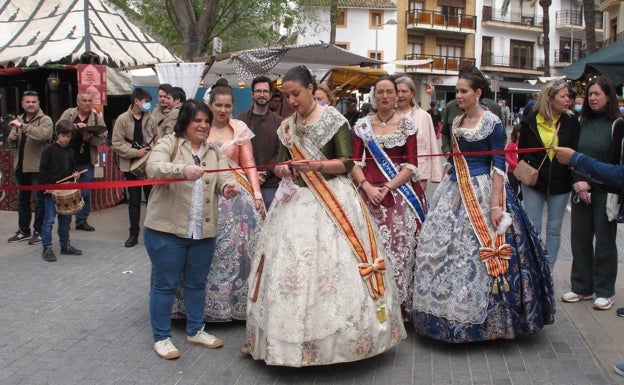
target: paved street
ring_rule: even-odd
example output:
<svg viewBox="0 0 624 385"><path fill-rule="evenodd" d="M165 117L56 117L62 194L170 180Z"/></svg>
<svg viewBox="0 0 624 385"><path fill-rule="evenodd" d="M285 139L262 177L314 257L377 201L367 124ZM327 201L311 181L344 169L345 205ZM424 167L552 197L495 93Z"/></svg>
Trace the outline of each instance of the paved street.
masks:
<svg viewBox="0 0 624 385"><path fill-rule="evenodd" d="M214 351L186 344L183 323L175 323L172 337L183 355L176 361L164 361L153 353L148 311L149 260L142 245L127 249L123 247L128 225L126 204L92 214L88 221L98 229L93 233L71 230L72 244L84 252L84 256L62 256L55 244L58 262L48 263L41 260L41 246L29 246L26 242L8 245L5 241L17 228L16 212L0 212L1 245L0 264L0 384L364 384L493 384L497 385L526 384L624 384L624 378L613 374L613 365L624 360L624 318L616 317L615 308L602 313L591 309L591 301L575 304L557 303L556 322L532 337L518 340L460 345L447 345L415 336L412 328L408 329L409 337L396 348L380 356L356 363L302 369L270 367L238 353L244 334L244 323L208 325L208 330L225 341L225 346ZM567 213L562 246L555 272L557 296L569 289L569 273L571 258L569 243L569 213ZM624 289L620 279L616 306L624 306ZM624 256L622 230L620 226L620 256Z"/></svg>

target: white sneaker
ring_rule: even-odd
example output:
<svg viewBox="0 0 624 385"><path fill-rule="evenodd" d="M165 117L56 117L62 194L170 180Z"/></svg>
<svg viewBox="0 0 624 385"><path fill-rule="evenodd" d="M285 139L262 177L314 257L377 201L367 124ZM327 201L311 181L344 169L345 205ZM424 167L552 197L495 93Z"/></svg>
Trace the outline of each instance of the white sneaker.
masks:
<svg viewBox="0 0 624 385"><path fill-rule="evenodd" d="M561 300L564 302L571 303L579 302L580 301L589 300L593 298L593 295L583 295L577 294L571 291L566 293L561 296Z"/></svg>
<svg viewBox="0 0 624 385"><path fill-rule="evenodd" d="M180 357L180 354L178 350L172 342L170 337L166 339L159 341L154 344L154 349L157 354L162 358L167 360L174 359Z"/></svg>
<svg viewBox="0 0 624 385"><path fill-rule="evenodd" d="M192 344L199 345L203 346L210 349L217 348L223 346L223 341L212 335L206 332L202 328L196 335L192 336L187 336L187 341Z"/></svg>
<svg viewBox="0 0 624 385"><path fill-rule="evenodd" d="M607 310L611 308L614 303L613 299L611 298L599 297L594 301L593 308L597 310Z"/></svg>

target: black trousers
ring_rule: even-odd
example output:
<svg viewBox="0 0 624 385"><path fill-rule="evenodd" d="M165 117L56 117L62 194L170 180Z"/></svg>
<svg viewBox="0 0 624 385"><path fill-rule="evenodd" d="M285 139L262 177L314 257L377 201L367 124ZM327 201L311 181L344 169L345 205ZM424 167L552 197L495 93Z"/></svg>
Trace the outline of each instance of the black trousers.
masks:
<svg viewBox="0 0 624 385"><path fill-rule="evenodd" d="M139 221L140 223L140 212L142 193L143 192L147 200L151 191L151 184L146 186L130 187L127 188L128 192L128 206L130 227L129 230L130 235L138 236L140 231ZM138 178L133 174L129 172L124 173L126 180L138 180Z"/></svg>

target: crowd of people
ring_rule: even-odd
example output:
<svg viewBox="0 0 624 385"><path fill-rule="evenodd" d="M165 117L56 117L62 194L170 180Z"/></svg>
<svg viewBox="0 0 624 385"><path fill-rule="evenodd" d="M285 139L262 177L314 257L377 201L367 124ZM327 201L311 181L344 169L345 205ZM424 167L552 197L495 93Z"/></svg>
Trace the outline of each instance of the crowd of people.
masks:
<svg viewBox="0 0 624 385"><path fill-rule="evenodd" d="M560 296L563 303L593 299L597 311L612 308L617 268L616 228L624 216L619 210L621 186L609 186L609 178L621 178L624 123L613 84L602 76L589 82L578 102L572 103L571 86L564 80L550 81L535 97L507 141L506 128L512 120L506 103L492 101L487 77L472 64L460 69L454 99L440 112L433 103L428 112L419 106L417 87L410 77L379 77L371 89L370 102L358 107L356 98L344 100L345 114L339 112L331 88L317 82L305 66L292 67L283 78L279 94L270 78L261 75L251 82L252 107L234 117L234 92L226 82L213 85L202 100L188 99L181 88L161 83L155 109L150 92L138 87L131 93L129 109L117 117L111 136L117 165L127 180L172 179L172 183L128 188L129 236L124 245L131 248L139 243L141 202L147 203L142 239L152 264L149 305L155 352L166 360L181 356L171 337L171 318L186 318L187 342L218 349L225 342L205 331L205 322L247 321L241 352L270 365L305 366L354 361L380 354L406 338L406 325L412 324L417 334L445 342L460 343L514 338L534 334L555 319L552 271L557 259L566 204L571 203L573 261L570 291ZM15 165L17 185L92 180L98 145L104 143L108 133L101 117L93 111L90 93L78 93L77 107L66 110L56 124L40 110L37 94L27 90L22 97L23 114L11 122L10 140L17 144ZM95 231L87 221L90 209L88 189L78 192L84 204L68 215L58 204L52 191L35 191L35 221L31 230L30 191L19 191L18 230L8 241L43 245L42 259L56 262L50 231L57 217L61 254L81 255L68 239L71 216L75 214L77 230ZM528 181L515 170L532 168L536 179ZM425 191L430 182L437 183L428 200Z"/></svg>

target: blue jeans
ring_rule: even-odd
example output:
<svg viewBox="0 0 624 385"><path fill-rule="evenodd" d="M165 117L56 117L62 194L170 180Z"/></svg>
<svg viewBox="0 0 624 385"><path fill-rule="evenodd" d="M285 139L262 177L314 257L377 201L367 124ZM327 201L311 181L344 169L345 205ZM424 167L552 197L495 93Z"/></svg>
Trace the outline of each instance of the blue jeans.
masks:
<svg viewBox="0 0 624 385"><path fill-rule="evenodd" d="M42 230L41 234L42 244L44 248L52 245L52 231L57 213L53 197L49 194L45 194L45 218L43 222ZM69 235L69 231L71 216L69 215L58 215L58 234L61 246L66 245L70 243Z"/></svg>
<svg viewBox="0 0 624 385"><path fill-rule="evenodd" d="M215 250L216 238L190 239L179 237L173 234L158 231L144 227L144 244L152 264L152 282L150 294L150 306L151 324L153 331L154 341L157 342L170 337L171 321L171 314L174 297L178 288L183 273L184 303L187 318L186 331L189 336L194 335L204 327L205 286Z"/></svg>
<svg viewBox="0 0 624 385"><path fill-rule="evenodd" d="M31 235L31 230L30 228L32 216L31 207L31 191L23 190L19 190L17 193L18 205L18 225L21 232L27 235ZM37 233L41 234L42 230L42 226L45 214L44 191L38 190L34 192L35 211L33 228ZM40 184L39 174L31 172L24 173L22 172L15 172L16 186L27 186Z"/></svg>
<svg viewBox="0 0 624 385"><path fill-rule="evenodd" d="M538 234L541 238L543 207L547 203L546 243L545 243L548 262L553 266L556 261L560 245L562 224L567 202L569 197L569 193L559 194L545 194L523 184L521 184L522 188L523 201L525 209Z"/></svg>
<svg viewBox="0 0 624 385"><path fill-rule="evenodd" d="M90 201L90 190L85 189L81 189L81 194L84 202L84 206L82 210L75 215L76 219L75 221L76 225L79 225L85 223L90 213L91 206ZM79 176L78 182L90 182L94 181L94 166L90 164L82 164L76 166L77 171L88 170Z"/></svg>

